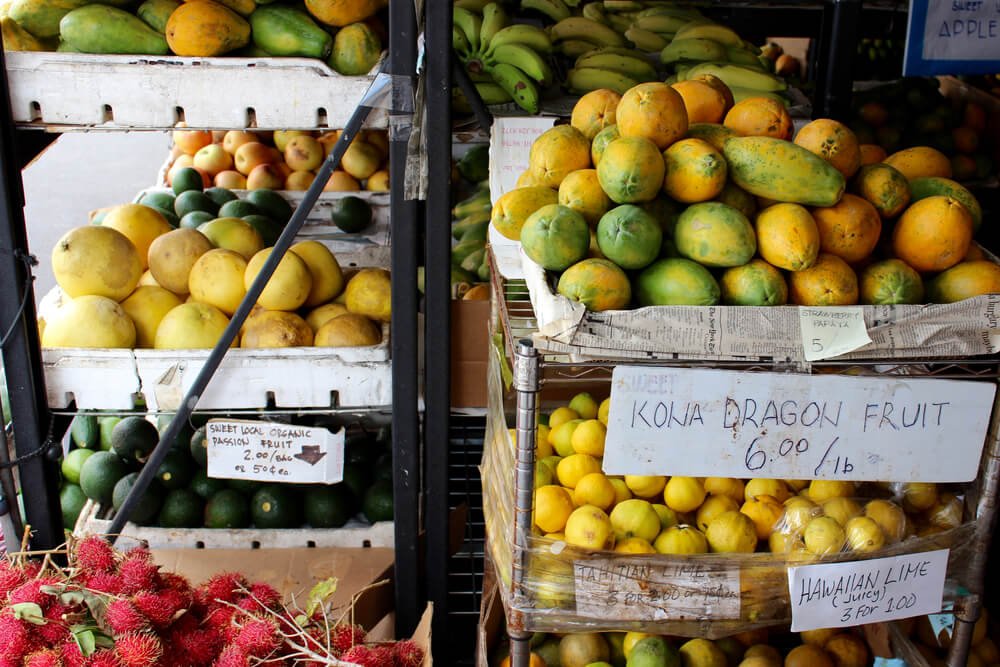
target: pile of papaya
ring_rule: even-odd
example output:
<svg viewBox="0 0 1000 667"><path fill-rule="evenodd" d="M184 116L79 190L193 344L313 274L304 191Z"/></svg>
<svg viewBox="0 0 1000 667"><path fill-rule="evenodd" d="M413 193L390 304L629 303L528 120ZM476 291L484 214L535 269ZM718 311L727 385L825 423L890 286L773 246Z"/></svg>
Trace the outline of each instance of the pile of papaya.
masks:
<svg viewBox="0 0 1000 667"><path fill-rule="evenodd" d="M301 57L322 59L341 75L367 75L379 60L386 37L385 25L378 13L388 5L387 0L311 0L293 5L273 0L141 0L46 0L11 0L0 5L0 26L6 50L75 52L93 54L168 55L210 57L226 55L248 57Z"/></svg>
<svg viewBox="0 0 1000 667"><path fill-rule="evenodd" d="M917 146L888 155L878 146L861 143L850 127L831 119L815 119L796 132L785 106L769 97L751 97L735 103L725 83L708 74L686 83L684 94L664 82L642 83L621 94L609 89L595 90L579 99L568 124L557 125L539 136L530 148L529 165L513 189L495 201L490 223L502 234L521 243L524 254L547 271L557 292L593 311L660 305L826 306L949 303L1000 290L1000 266L990 260L972 239L983 223L982 208L972 193L953 179L951 160L931 146Z"/></svg>

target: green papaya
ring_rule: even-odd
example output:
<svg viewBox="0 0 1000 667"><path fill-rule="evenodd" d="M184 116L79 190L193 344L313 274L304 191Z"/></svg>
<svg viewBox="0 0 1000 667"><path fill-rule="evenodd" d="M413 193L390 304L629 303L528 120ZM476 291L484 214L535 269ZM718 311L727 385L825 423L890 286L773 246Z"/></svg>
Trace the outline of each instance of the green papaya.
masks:
<svg viewBox="0 0 1000 667"><path fill-rule="evenodd" d="M182 3L177 0L145 0L138 8L136 13L141 20L159 33L164 34L168 19L175 9Z"/></svg>
<svg viewBox="0 0 1000 667"><path fill-rule="evenodd" d="M170 50L163 35L157 32L136 16L117 8L97 4L85 6L71 11L60 21L60 35L63 41L84 53L99 54L133 54L166 55Z"/></svg>
<svg viewBox="0 0 1000 667"><path fill-rule="evenodd" d="M9 9L8 14L19 26L33 35L40 38L56 37L60 35L60 20L71 11L88 4L91 0L14 0Z"/></svg>
<svg viewBox="0 0 1000 667"><path fill-rule="evenodd" d="M306 57L324 59L330 54L333 42L332 36L324 30L307 14L287 6L275 5L265 5L256 9L249 17L252 33L252 40L258 47L275 56Z"/></svg>
<svg viewBox="0 0 1000 667"><path fill-rule="evenodd" d="M328 64L338 73L349 76L358 76L368 74L379 60L382 50L382 44L378 37L367 24L359 22L348 25L340 29L335 36L331 53Z"/></svg>

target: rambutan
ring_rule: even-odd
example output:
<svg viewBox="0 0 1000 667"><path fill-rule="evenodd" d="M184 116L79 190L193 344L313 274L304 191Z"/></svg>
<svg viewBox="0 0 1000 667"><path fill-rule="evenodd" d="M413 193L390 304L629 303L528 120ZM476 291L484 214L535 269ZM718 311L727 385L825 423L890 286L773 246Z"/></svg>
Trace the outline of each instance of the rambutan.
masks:
<svg viewBox="0 0 1000 667"><path fill-rule="evenodd" d="M144 591L154 590L158 584L158 567L146 558L134 558L126 557L121 564L118 573L122 580L122 589L124 594L130 595ZM137 552L144 553L148 552L137 550L133 550L129 555Z"/></svg>
<svg viewBox="0 0 1000 667"><path fill-rule="evenodd" d="M24 667L63 667L63 663L60 651L56 649L47 649L28 654L24 659Z"/></svg>
<svg viewBox="0 0 1000 667"><path fill-rule="evenodd" d="M392 658L390 653L387 661L380 661L383 657L382 652L376 647L371 647L363 645L356 645L344 653L340 658L341 661L354 663L363 667L386 667L392 664Z"/></svg>
<svg viewBox="0 0 1000 667"><path fill-rule="evenodd" d="M112 601L107 605L105 618L110 629L116 635L143 630L149 628L149 620L131 600L119 598Z"/></svg>
<svg viewBox="0 0 1000 667"><path fill-rule="evenodd" d="M22 603L31 603L36 604L44 609L55 599L51 595L40 591L43 586L51 584L52 582L39 579L35 579L26 582L13 589L8 595L8 604L12 605Z"/></svg>
<svg viewBox="0 0 1000 667"><path fill-rule="evenodd" d="M209 665L217 656L221 647L221 640L216 634L208 630L194 630L183 634L171 635L172 639L170 645L176 648L177 655L181 656L192 665Z"/></svg>
<svg viewBox="0 0 1000 667"><path fill-rule="evenodd" d="M260 618L251 618L241 625L233 643L248 654L255 657L262 658L267 656L280 646L283 640L276 622L270 619Z"/></svg>
<svg viewBox="0 0 1000 667"><path fill-rule="evenodd" d="M220 607L214 609L207 614L205 618L206 627L220 636L224 636L225 631L230 627L232 618L236 612L232 607Z"/></svg>
<svg viewBox="0 0 1000 667"><path fill-rule="evenodd" d="M77 644L74 640L65 641L61 646L61 651L65 667L83 667L86 662L86 658L84 657Z"/></svg>
<svg viewBox="0 0 1000 667"><path fill-rule="evenodd" d="M149 667L155 663L163 653L163 645L157 636L151 633L145 633L131 632L115 638L114 652L120 662L126 667Z"/></svg>
<svg viewBox="0 0 1000 667"><path fill-rule="evenodd" d="M419 667L423 664L424 658L424 650L412 640L404 640L398 642L393 645L393 658L395 667Z"/></svg>
<svg viewBox="0 0 1000 667"><path fill-rule="evenodd" d="M174 573L160 571L158 575L160 589L167 589L176 591L190 598L192 595L192 588L190 582L184 576Z"/></svg>
<svg viewBox="0 0 1000 667"><path fill-rule="evenodd" d="M0 667L22 667L23 661L19 659L15 660L15 659L8 658L0 655Z"/></svg>
<svg viewBox="0 0 1000 667"><path fill-rule="evenodd" d="M282 604L282 596L278 591L268 584L261 582L255 582L250 587L250 596L254 598L264 606L270 609L276 609Z"/></svg>
<svg viewBox="0 0 1000 667"><path fill-rule="evenodd" d="M364 628L359 625L345 624L340 624L331 628L329 636L330 649L335 655L339 655L345 652L352 647L358 645L363 644L366 634Z"/></svg>
<svg viewBox="0 0 1000 667"><path fill-rule="evenodd" d="M228 572L215 575L203 584L199 591L207 602L217 601L234 602L243 595L242 591L247 587L247 581L240 573Z"/></svg>
<svg viewBox="0 0 1000 667"><path fill-rule="evenodd" d="M75 566L79 568L85 575L91 575L99 573L109 573L115 570L117 565L117 557L110 543L101 536L91 535L77 542L74 555Z"/></svg>
<svg viewBox="0 0 1000 667"><path fill-rule="evenodd" d="M218 657L214 663L214 667L249 667L250 663L249 657L236 646L227 646Z"/></svg>
<svg viewBox="0 0 1000 667"><path fill-rule="evenodd" d="M27 625L22 621L14 617L12 613L5 613L0 616L0 656L19 661L32 647L33 643L29 637Z"/></svg>
<svg viewBox="0 0 1000 667"><path fill-rule="evenodd" d="M12 590L23 583L26 579L24 572L7 559L2 559L0 562L0 598L5 597Z"/></svg>
<svg viewBox="0 0 1000 667"><path fill-rule="evenodd" d="M86 579L86 587L95 591L107 593L113 595L118 595L122 594L122 581L117 575L110 573L99 572Z"/></svg>
<svg viewBox="0 0 1000 667"><path fill-rule="evenodd" d="M158 593L146 592L141 592L133 596L132 600L137 609L155 626L163 628L171 624L176 613L185 607L188 601L184 599L183 595L175 591L167 590Z"/></svg>
<svg viewBox="0 0 1000 667"><path fill-rule="evenodd" d="M86 667L122 667L122 663L111 649L99 649L89 657L85 663Z"/></svg>

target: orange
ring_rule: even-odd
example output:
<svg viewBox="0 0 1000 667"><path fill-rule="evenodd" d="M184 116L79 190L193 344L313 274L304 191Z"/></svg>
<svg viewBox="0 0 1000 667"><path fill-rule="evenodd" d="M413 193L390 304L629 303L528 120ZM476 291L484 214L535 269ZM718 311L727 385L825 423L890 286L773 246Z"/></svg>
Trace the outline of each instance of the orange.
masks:
<svg viewBox="0 0 1000 667"><path fill-rule="evenodd" d="M869 256L878 242L882 226L881 219L877 211L867 200L852 194L844 194L839 202L834 206L813 208L812 215L819 230L821 251L835 255L850 263L858 262Z"/></svg>
<svg viewBox="0 0 1000 667"><path fill-rule="evenodd" d="M711 200L720 194L726 182L727 164L723 156L708 143L700 139L683 139L670 146L663 154L665 169L663 189L672 198L683 203L693 203Z"/></svg>
<svg viewBox="0 0 1000 667"><path fill-rule="evenodd" d="M538 654L531 652L529 660L528 667L546 667L546 663ZM500 667L510 667L511 663L511 658L507 655L500 664Z"/></svg>
<svg viewBox="0 0 1000 667"><path fill-rule="evenodd" d="M964 261L941 273L928 283L927 288L929 300L934 303L950 303L990 293L1000 293L1000 266L985 260L977 261Z"/></svg>
<svg viewBox="0 0 1000 667"><path fill-rule="evenodd" d="M808 306L824 306L851 305L857 303L859 290L857 277L849 265L841 258L828 253L820 253L815 263L809 268L788 274L789 290L789 303Z"/></svg>
<svg viewBox="0 0 1000 667"><path fill-rule="evenodd" d="M942 271L958 263L965 255L971 242L973 230L972 218L964 206L955 199L943 196L931 196L913 203L900 217L893 230L892 247L895 255L917 270L923 272Z"/></svg>
<svg viewBox="0 0 1000 667"><path fill-rule="evenodd" d="M870 164L875 164L884 161L887 156L886 151L880 146L876 144L860 144L859 149L860 157L862 166Z"/></svg>
<svg viewBox="0 0 1000 667"><path fill-rule="evenodd" d="M791 140L793 129L791 118L788 112L782 103L770 98L760 97L750 97L739 102L727 113L723 124L743 136L765 136L787 140Z"/></svg>
<svg viewBox="0 0 1000 667"><path fill-rule="evenodd" d="M592 140L600 130L615 123L615 117L616 109L621 99L621 95L611 89L597 89L587 93L578 100L572 111L570 124L584 135L588 140Z"/></svg>
<svg viewBox="0 0 1000 667"><path fill-rule="evenodd" d="M841 123L831 119L822 118L813 121L802 127L795 138L794 143L811 151L833 166L847 178L851 178L859 169L861 162L861 155L857 138L849 128Z"/></svg>
<svg viewBox="0 0 1000 667"><path fill-rule="evenodd" d="M688 126L688 118L683 99L679 93L665 83L651 82L638 85L626 91L616 110L616 123L621 137L643 137L649 139L662 151L686 134Z"/></svg>
<svg viewBox="0 0 1000 667"><path fill-rule="evenodd" d="M687 112L689 124L701 122L714 123L721 123L727 111L726 100L722 92L704 81L691 80L675 82L671 87L682 97Z"/></svg>

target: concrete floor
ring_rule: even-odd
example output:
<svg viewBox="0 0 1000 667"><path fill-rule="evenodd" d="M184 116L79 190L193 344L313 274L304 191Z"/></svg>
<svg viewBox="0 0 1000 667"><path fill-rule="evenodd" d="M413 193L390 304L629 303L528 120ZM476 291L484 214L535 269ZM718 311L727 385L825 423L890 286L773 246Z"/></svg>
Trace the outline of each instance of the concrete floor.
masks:
<svg viewBox="0 0 1000 667"><path fill-rule="evenodd" d="M157 175L169 152L169 132L73 132L64 134L22 172L26 203L25 212L30 251L39 259L39 266L35 267L35 294L37 302L55 285L50 262L51 250L59 238L70 228L88 224L88 213L95 209L130 202L138 192L156 184Z"/></svg>

